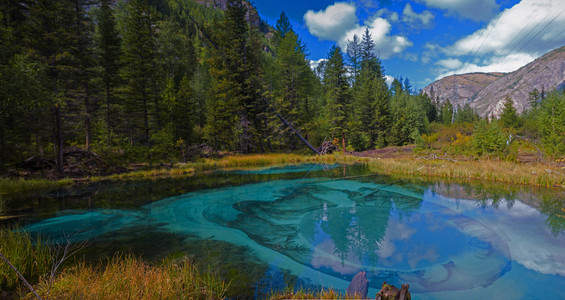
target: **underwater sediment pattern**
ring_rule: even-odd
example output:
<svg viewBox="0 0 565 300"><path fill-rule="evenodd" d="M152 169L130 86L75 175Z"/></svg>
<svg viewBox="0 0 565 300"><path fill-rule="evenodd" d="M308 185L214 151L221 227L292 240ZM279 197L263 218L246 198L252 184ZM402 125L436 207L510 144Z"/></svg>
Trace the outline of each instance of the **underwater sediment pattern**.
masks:
<svg viewBox="0 0 565 300"><path fill-rule="evenodd" d="M48 235L55 241L72 233L75 240L94 240L103 235L107 238L112 232L134 227L152 228L157 232L184 234L193 237L185 242L189 243L196 237L203 240L219 240L248 249L249 255L262 263L277 267L299 277L302 281L312 285L346 289L349 282L358 271L365 271L370 282L370 293L376 293L384 281L397 285L409 282L411 291L425 298L475 298L484 295L517 298L528 297L528 285L545 284L548 295L562 297L564 292L549 286L565 284L565 240L562 234L553 234L545 225L546 217L530 206L517 201L511 206L492 208L478 207L475 201L447 198L422 187L387 183L365 177L342 179L319 177L278 180L196 191L154 202L135 210L109 209L63 211L58 216L30 225L29 230ZM270 168L251 172L280 173L284 168ZM290 172L309 171L291 167Z"/></svg>

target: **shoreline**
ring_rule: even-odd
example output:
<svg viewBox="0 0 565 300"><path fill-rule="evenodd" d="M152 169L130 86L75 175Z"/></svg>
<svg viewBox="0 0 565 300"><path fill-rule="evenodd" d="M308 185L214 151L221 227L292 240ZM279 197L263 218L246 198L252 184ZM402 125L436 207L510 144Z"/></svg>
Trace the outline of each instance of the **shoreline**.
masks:
<svg viewBox="0 0 565 300"><path fill-rule="evenodd" d="M426 157L417 157L412 153L408 156L383 158L377 157L365 157L348 154L335 153L320 156L292 154L263 154L231 155L216 159L205 159L194 162L176 164L171 167L154 167L122 173L117 173L109 175L59 179L33 178L14 177L0 178L0 195L44 189L61 188L69 185L92 182L122 180L132 180L144 178L190 177L197 173L216 170L296 164L309 163L333 163L352 164L359 163L367 165L372 172L390 176L430 177L484 181L501 183L549 188L565 188L565 170L553 162L515 162L496 160L457 160L447 157L439 157L435 155L430 155Z"/></svg>

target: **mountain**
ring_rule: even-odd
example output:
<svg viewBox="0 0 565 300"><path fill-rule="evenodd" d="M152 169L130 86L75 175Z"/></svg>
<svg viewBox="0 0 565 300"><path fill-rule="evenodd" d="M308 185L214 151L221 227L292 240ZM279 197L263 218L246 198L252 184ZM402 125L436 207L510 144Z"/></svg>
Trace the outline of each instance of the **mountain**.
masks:
<svg viewBox="0 0 565 300"><path fill-rule="evenodd" d="M433 100L437 100L440 104L447 100L448 100L455 106L463 107L467 103L471 104L473 99L475 99L478 93L492 83L504 76L504 73L471 73L469 74L455 75L447 76L429 85L422 90L422 92L428 95Z"/></svg>
<svg viewBox="0 0 565 300"><path fill-rule="evenodd" d="M520 113L530 107L529 100L529 93L536 89L540 91L551 91L557 89L562 89L565 85L565 46L552 51L511 73L477 73L447 76L426 87L421 91L434 99L439 99L440 103L448 99L455 105L461 107L467 103L483 117L498 117L502 111L505 97L509 96L513 101L517 112Z"/></svg>

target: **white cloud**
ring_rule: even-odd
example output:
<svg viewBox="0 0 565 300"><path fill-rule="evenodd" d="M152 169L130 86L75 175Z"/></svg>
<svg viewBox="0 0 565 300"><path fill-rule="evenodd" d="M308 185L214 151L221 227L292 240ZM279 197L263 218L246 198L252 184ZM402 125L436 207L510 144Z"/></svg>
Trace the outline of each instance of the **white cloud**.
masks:
<svg viewBox="0 0 565 300"><path fill-rule="evenodd" d="M407 48L414 44L403 36L390 34L392 27L389 21L380 17L374 17L365 22L364 26L360 25L356 16L356 8L353 4L340 2L329 6L324 10L316 12L310 10L303 16L310 33L321 39L335 41L345 51L349 40L352 40L354 35L361 37L367 27L375 44L376 53L382 59L386 59L401 53Z"/></svg>
<svg viewBox="0 0 565 300"><path fill-rule="evenodd" d="M448 59L443 59L436 62L436 64L448 69L456 69L461 67L463 63L458 59L455 59L452 58Z"/></svg>
<svg viewBox="0 0 565 300"><path fill-rule="evenodd" d="M316 69L323 61L327 61L326 57L321 59L317 60L310 60L310 66L312 70L316 70Z"/></svg>
<svg viewBox="0 0 565 300"><path fill-rule="evenodd" d="M348 31L355 27L358 22L356 15L356 7L350 3L339 2L329 6L324 10L315 12L312 10L308 10L304 16L305 21L310 33L315 36L321 39L334 41L338 40Z"/></svg>
<svg viewBox="0 0 565 300"><path fill-rule="evenodd" d="M446 68L440 70L441 74L435 79L437 80L449 75L470 73L479 72L500 72L505 73L514 71L538 58L527 54L520 54L512 57L508 60L502 59L499 57L493 57L482 64L481 65L472 63L463 63L460 67L452 68L447 67L447 65L442 65Z"/></svg>
<svg viewBox="0 0 565 300"><path fill-rule="evenodd" d="M506 55L512 52L539 53L545 53L555 48L562 46L565 41L565 33L563 29L565 25L565 14L562 13L565 8L565 3L561 0L523 0L518 4L504 11L484 28L459 40L452 46L447 49L448 53L455 55L466 55L470 53L485 54Z"/></svg>
<svg viewBox="0 0 565 300"><path fill-rule="evenodd" d="M394 80L395 78L393 76L389 75L385 75L385 80L388 86L390 86Z"/></svg>
<svg viewBox="0 0 565 300"><path fill-rule="evenodd" d="M465 18L477 21L488 21L494 16L498 10L498 6L495 0L423 0L427 6L440 9L447 11L448 15L456 15Z"/></svg>
<svg viewBox="0 0 565 300"><path fill-rule="evenodd" d="M361 37L364 33L366 28L368 28L375 45L376 54L382 59L388 59L396 54L400 54L407 48L413 45L413 43L403 36L395 35L390 35L391 25L388 21L382 18L374 18L374 19L366 23L365 26L358 25L354 28L348 31L338 42L341 48L346 49L348 40L352 40L354 35Z"/></svg>
<svg viewBox="0 0 565 300"><path fill-rule="evenodd" d="M443 61L452 60L458 57L463 63L459 66L443 64L438 61L438 65L443 67L439 70L440 76L473 72L511 72L532 61L546 53L565 44L565 3L561 0L523 0L514 6L503 11L483 28L457 41L452 45L440 50L450 57Z"/></svg>
<svg viewBox="0 0 565 300"><path fill-rule="evenodd" d="M424 27L426 28L431 26L433 21L435 17L430 11L426 10L418 14L413 9L409 2L407 3L403 11L402 21L408 25L414 27L420 27L418 28Z"/></svg>

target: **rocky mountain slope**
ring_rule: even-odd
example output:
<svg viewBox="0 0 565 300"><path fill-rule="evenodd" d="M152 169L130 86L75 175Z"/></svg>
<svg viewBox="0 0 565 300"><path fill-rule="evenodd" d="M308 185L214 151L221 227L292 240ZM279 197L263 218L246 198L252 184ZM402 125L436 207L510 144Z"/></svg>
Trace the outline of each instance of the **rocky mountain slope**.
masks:
<svg viewBox="0 0 565 300"><path fill-rule="evenodd" d="M469 73L471 74L453 75L445 77L431 84L423 89L423 93L426 93L431 99L436 100L440 103L448 100L455 106L463 107L465 104L470 103L475 99L478 93L490 84L504 76L504 73Z"/></svg>
<svg viewBox="0 0 565 300"><path fill-rule="evenodd" d="M446 100L450 100L452 104L462 106L467 103L483 117L498 117L502 111L505 96L509 96L513 100L516 110L520 113L530 107L529 100L529 93L536 89L540 91L551 91L555 89L562 89L565 85L565 47L554 50L513 72L504 74L500 73L478 73L448 76L437 81L424 88L422 92L435 99L439 99L440 103Z"/></svg>

